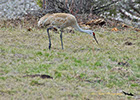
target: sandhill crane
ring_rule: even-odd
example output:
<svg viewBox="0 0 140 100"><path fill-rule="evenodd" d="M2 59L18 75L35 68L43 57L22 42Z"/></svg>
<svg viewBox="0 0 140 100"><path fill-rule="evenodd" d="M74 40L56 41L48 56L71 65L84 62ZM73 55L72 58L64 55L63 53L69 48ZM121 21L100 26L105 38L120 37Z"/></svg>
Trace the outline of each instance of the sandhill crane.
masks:
<svg viewBox="0 0 140 100"><path fill-rule="evenodd" d="M95 33L91 30L84 30L81 28L79 26L75 17L76 16L71 15L73 14L61 13L56 13L52 14L46 14L45 16L41 17L39 21L38 22L38 26L48 26L48 25L51 27L47 28L47 30L49 41L49 50L51 47L51 41L50 37L49 30L53 28L59 28L61 32L60 36L62 49L63 49L62 33L62 30L65 28L70 26L81 32L82 32L86 33L90 35L94 38L97 43L98 43L97 38L96 40Z"/></svg>

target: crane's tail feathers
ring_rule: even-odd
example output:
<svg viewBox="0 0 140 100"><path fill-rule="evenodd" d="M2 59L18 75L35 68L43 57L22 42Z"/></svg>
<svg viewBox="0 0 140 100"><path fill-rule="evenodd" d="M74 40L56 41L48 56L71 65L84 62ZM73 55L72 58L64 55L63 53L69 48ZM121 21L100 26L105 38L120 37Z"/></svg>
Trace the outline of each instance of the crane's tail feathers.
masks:
<svg viewBox="0 0 140 100"><path fill-rule="evenodd" d="M38 24L38 28L40 26L41 22L39 19Z"/></svg>

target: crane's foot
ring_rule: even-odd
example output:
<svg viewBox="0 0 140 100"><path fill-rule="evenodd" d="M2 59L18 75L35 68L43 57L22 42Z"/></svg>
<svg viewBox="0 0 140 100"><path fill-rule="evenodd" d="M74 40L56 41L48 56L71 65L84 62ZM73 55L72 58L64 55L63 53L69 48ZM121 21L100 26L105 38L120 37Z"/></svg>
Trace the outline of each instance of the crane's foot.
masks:
<svg viewBox="0 0 140 100"><path fill-rule="evenodd" d="M49 44L49 49L51 49L51 44Z"/></svg>
<svg viewBox="0 0 140 100"><path fill-rule="evenodd" d="M49 51L51 49L50 45L49 47Z"/></svg>

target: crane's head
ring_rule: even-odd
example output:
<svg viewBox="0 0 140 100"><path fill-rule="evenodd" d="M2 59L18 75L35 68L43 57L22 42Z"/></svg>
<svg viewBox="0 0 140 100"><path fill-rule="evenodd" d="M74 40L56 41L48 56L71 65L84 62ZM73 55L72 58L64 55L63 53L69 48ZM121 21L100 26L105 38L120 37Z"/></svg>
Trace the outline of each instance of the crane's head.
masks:
<svg viewBox="0 0 140 100"><path fill-rule="evenodd" d="M91 30L87 30L87 33L91 35L95 40L98 45L98 42L95 36L95 33Z"/></svg>

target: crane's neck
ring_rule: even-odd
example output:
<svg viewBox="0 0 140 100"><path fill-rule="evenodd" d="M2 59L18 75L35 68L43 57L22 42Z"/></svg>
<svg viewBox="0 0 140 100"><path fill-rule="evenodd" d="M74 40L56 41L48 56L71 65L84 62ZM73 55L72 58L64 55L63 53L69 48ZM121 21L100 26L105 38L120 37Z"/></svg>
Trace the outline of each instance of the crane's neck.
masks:
<svg viewBox="0 0 140 100"><path fill-rule="evenodd" d="M85 30L81 28L80 27L77 22L76 25L73 26L76 30L81 32L88 33L89 35L89 30Z"/></svg>

